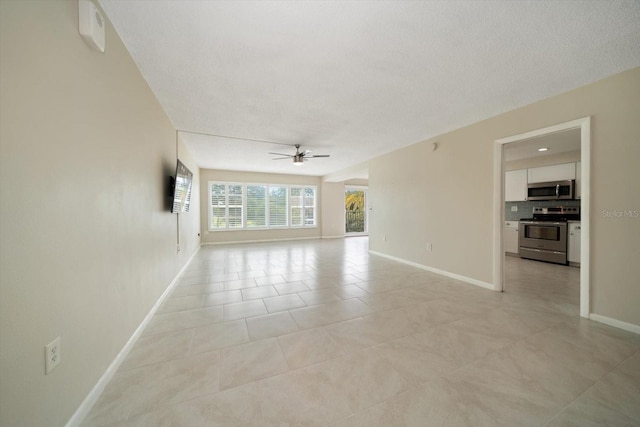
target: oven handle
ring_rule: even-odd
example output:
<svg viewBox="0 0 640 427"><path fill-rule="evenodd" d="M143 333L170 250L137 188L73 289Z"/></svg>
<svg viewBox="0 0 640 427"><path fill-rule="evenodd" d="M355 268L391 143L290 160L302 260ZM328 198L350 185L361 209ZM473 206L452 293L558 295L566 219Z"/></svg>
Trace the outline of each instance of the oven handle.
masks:
<svg viewBox="0 0 640 427"><path fill-rule="evenodd" d="M521 219L520 224L523 225L521 224L528 225L556 225L560 226L566 224L566 222L562 222L544 221L522 221Z"/></svg>
<svg viewBox="0 0 640 427"><path fill-rule="evenodd" d="M540 253L544 253L561 254L566 253L561 251L548 250L533 248L527 247L523 247L521 246L520 248L525 250L528 251L536 252Z"/></svg>

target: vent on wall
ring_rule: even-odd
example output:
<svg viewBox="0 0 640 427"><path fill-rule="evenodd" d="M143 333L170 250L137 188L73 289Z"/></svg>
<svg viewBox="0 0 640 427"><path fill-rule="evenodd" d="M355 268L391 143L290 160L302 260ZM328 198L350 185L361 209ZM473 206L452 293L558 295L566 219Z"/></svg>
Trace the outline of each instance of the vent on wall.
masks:
<svg viewBox="0 0 640 427"><path fill-rule="evenodd" d="M104 18L92 1L88 0L78 0L79 12L79 32L86 42L93 48L101 52L105 52L105 23Z"/></svg>

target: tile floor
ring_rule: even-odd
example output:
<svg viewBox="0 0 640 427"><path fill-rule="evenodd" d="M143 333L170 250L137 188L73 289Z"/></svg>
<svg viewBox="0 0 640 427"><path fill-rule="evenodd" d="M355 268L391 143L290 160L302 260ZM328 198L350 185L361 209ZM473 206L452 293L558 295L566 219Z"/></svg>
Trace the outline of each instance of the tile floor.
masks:
<svg viewBox="0 0 640 427"><path fill-rule="evenodd" d="M170 297L163 304L84 422L84 426L591 426L640 426L640 336L578 318L579 269L511 258L506 259L506 293L497 293L368 254L366 236L346 239L204 247L193 260Z"/></svg>

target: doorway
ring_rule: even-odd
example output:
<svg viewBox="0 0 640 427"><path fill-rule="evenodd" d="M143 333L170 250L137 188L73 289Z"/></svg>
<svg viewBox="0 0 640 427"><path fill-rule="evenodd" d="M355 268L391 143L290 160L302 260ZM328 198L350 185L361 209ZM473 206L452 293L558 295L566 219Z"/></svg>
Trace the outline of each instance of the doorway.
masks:
<svg viewBox="0 0 640 427"><path fill-rule="evenodd" d="M582 184L581 195L581 210L580 271L580 317L589 318L590 312L590 255L589 251L590 221L590 116L571 121L509 137L496 140L494 144L494 205L493 209L494 227L494 266L493 270L494 282L494 290L503 292L505 275L504 263L503 231L505 220L504 176L505 172L505 148L507 144L573 129L580 129L580 171Z"/></svg>
<svg viewBox="0 0 640 427"><path fill-rule="evenodd" d="M367 188L358 186L345 186L345 235L349 236L362 235L368 234L367 201Z"/></svg>

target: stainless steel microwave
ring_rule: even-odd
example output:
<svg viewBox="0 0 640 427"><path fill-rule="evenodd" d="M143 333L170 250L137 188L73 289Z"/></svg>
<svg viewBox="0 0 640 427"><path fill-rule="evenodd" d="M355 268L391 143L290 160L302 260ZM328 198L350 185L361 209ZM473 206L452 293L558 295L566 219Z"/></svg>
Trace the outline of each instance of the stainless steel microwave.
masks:
<svg viewBox="0 0 640 427"><path fill-rule="evenodd" d="M542 200L569 200L574 199L575 184L575 180L566 180L562 181L545 182L535 183L530 183L527 187L527 200L531 201Z"/></svg>

